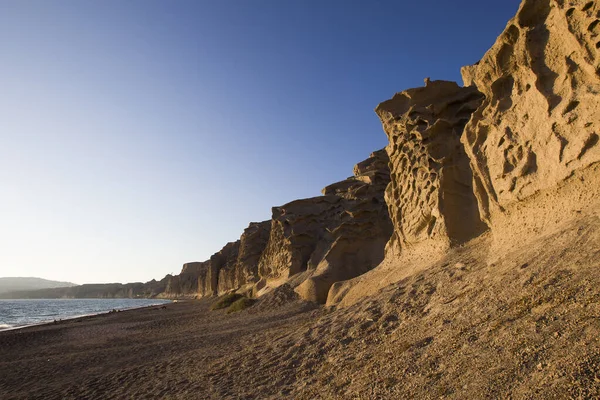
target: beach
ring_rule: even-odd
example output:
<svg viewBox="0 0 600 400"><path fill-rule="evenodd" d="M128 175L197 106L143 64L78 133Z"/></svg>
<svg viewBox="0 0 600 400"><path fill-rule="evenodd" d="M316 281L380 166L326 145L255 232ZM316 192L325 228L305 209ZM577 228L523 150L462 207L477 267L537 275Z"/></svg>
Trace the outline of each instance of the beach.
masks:
<svg viewBox="0 0 600 400"><path fill-rule="evenodd" d="M178 302L172 304L78 318L57 323L0 332L0 399L84 399L153 398L256 398L253 386L242 387L230 385L229 380L235 377L228 372L236 367L228 363L228 359L244 349L278 335L279 330L304 326L314 315L314 308L300 302L270 311L250 313L227 314L223 311L209 311L211 299ZM240 360L248 363L244 368L251 367L252 359Z"/></svg>
<svg viewBox="0 0 600 400"><path fill-rule="evenodd" d="M287 283L261 296L253 306L235 313L209 309L218 299L214 297L74 319L54 324L0 332L0 399L299 399L363 399L600 398L600 267L600 214L584 215L552 233L502 256L494 263L488 263L489 236L455 250L423 270L380 289L378 293L346 307L327 307L301 301Z"/></svg>

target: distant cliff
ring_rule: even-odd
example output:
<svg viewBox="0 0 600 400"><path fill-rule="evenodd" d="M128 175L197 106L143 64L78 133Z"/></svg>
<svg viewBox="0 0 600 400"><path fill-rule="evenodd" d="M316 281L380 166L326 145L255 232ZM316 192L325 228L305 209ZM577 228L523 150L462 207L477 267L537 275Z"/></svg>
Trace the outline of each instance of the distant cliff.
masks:
<svg viewBox="0 0 600 400"><path fill-rule="evenodd" d="M233 290L241 290L250 295L258 295L272 287L289 280L301 297L307 300L325 303L330 288L335 282L355 277L377 266L383 259L385 246L392 233L392 226L384 199L385 189L389 182L388 156L384 149L371 154L369 158L354 167L354 176L343 181L332 184L323 189L323 196L298 200L272 209L272 220L249 224L238 241L229 243L207 261L184 264L181 274L167 278L167 287L160 297L197 297L217 295Z"/></svg>
<svg viewBox="0 0 600 400"><path fill-rule="evenodd" d="M4 277L0 279L0 294L9 292L29 290L33 290L76 286L75 283L55 281L32 277Z"/></svg>
<svg viewBox="0 0 600 400"><path fill-rule="evenodd" d="M153 280L145 283L134 283L122 284L118 283L108 284L87 284L68 287L62 287L32 290L22 290L0 293L0 298L11 299L30 299L53 298L149 298L156 297L165 290L169 275L162 280L158 281Z"/></svg>

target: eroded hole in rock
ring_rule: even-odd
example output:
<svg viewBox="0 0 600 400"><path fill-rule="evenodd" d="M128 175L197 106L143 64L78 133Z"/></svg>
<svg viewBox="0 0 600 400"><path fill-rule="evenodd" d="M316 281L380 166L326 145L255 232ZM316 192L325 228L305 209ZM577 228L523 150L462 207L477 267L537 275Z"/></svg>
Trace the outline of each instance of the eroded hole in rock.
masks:
<svg viewBox="0 0 600 400"><path fill-rule="evenodd" d="M589 32L593 32L598 25L599 23L600 25L600 20L595 20L589 25L587 29Z"/></svg>
<svg viewBox="0 0 600 400"><path fill-rule="evenodd" d="M567 17L571 17L573 14L575 10L575 8L570 8L566 13Z"/></svg>
<svg viewBox="0 0 600 400"><path fill-rule="evenodd" d="M492 91L495 99L493 100L497 101L498 107L501 111L505 111L509 109L512 105L512 101L511 97L514 85L514 78L511 76L505 76L495 81L492 85Z"/></svg>
<svg viewBox="0 0 600 400"><path fill-rule="evenodd" d="M535 153L531 152L527 155L527 160L525 164L522 169L522 175L528 175L537 172L538 167L537 166L537 157Z"/></svg>
<svg viewBox="0 0 600 400"><path fill-rule="evenodd" d="M594 2L592 1L591 1L586 4L585 5L582 9L582 11L586 11L590 9L594 6Z"/></svg>
<svg viewBox="0 0 600 400"><path fill-rule="evenodd" d="M511 45L515 44L519 36L520 31L519 30L515 25L511 25L507 30L507 43Z"/></svg>
<svg viewBox="0 0 600 400"><path fill-rule="evenodd" d="M600 42L597 42L595 45L596 49L600 49Z"/></svg>
<svg viewBox="0 0 600 400"><path fill-rule="evenodd" d="M550 12L551 6L551 2L547 1L529 1L524 3L518 15L518 22L521 27L533 27L539 24L544 22L548 16Z"/></svg>
<svg viewBox="0 0 600 400"><path fill-rule="evenodd" d="M571 101L567 106L564 111L563 114L566 114L572 111L579 106L580 102L578 101Z"/></svg>
<svg viewBox="0 0 600 400"><path fill-rule="evenodd" d="M577 158L577 159L581 159L585 154L585 153L598 144L600 138L599 137L596 133L591 133L588 138L587 138L581 151Z"/></svg>
<svg viewBox="0 0 600 400"><path fill-rule="evenodd" d="M501 147L505 142L505 136L502 136L499 141L498 143L498 147Z"/></svg>

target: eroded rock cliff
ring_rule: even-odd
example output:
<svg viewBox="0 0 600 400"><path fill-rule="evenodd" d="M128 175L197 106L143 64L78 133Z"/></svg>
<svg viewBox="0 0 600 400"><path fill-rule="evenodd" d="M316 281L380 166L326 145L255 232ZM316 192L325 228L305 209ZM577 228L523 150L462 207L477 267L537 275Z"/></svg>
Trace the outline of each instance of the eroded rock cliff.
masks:
<svg viewBox="0 0 600 400"><path fill-rule="evenodd" d="M354 166L354 176L323 188L322 196L294 201L272 209L272 220L250 224L238 241L230 243L205 262L185 264L180 275L170 277L163 297L201 297L215 295L237 290L254 295L265 292L289 280L291 284L304 299L324 303L331 285L337 281L351 279L377 266L383 258L385 246L392 232L392 226L384 199L384 191L390 180L387 153L382 149L371 154L369 158Z"/></svg>
<svg viewBox="0 0 600 400"><path fill-rule="evenodd" d="M258 259L262 253L268 240L271 221L266 221L255 223L250 223L241 236L240 240L226 244L221 250L213 255L209 260L202 262L185 263L180 274L168 278L167 288L161 296L171 298L212 296L256 282L258 278Z"/></svg>
<svg viewBox="0 0 600 400"><path fill-rule="evenodd" d="M272 220L249 226L239 242L231 243L205 263L192 264L169 282L168 291L179 295L194 292L194 276L198 278L196 292L200 297L241 289L258 296L286 281L303 299L332 304L351 304L393 282L427 268L457 246L461 246L489 231L490 263L508 250L552 229L594 202L600 190L597 174L591 172L600 159L597 113L600 108L600 5L593 1L524 0L516 15L480 62L462 69L465 88L451 82L426 80L425 87L406 90L379 105L376 110L390 144L354 167L354 176L323 188L322 196L298 200L272 209Z"/></svg>
<svg viewBox="0 0 600 400"><path fill-rule="evenodd" d="M374 268L383 260L385 247L392 233L392 226L384 200L384 190L390 180L388 164L389 159L384 149L371 154L370 158L354 166L355 176L327 187L322 190L324 195L336 195L342 210L338 210L327 227L326 235L322 237L310 259L309 268L313 269L312 273L296 290L304 299L322 303L326 302L330 288L336 282L356 277Z"/></svg>
<svg viewBox="0 0 600 400"><path fill-rule="evenodd" d="M595 205L600 189L600 180L594 169L600 159L597 113L599 109L600 79L600 7L593 1L523 0L517 14L478 64L463 68L464 89L448 82L426 82L426 88L408 89L376 108L390 142L387 149L390 156L391 182L385 194L395 228L385 263L372 272L351 281L335 283L330 303L353 303L389 284L428 268L454 245L464 243L486 231L482 221L490 228L492 240L488 242L489 263L493 264L505 254L550 232Z"/></svg>
<svg viewBox="0 0 600 400"><path fill-rule="evenodd" d="M454 244L460 244L478 235L485 229L480 220L476 200L472 188L472 174L467 156L460 141L464 127L483 100L483 95L474 88L463 88L452 82L427 80L426 87L412 89L396 94L392 99L380 104L376 109L390 142L387 149L390 159L391 181L386 190L386 200L394 227L394 234L390 242L390 250L399 254L403 248L426 241L447 248Z"/></svg>
<svg viewBox="0 0 600 400"><path fill-rule="evenodd" d="M540 191L557 185L576 170L600 160L598 125L600 82L600 8L597 1L524 0L514 17L492 47L478 64L463 68L462 72L465 85L472 85L485 95L485 100L467 125L463 141L474 171L476 192L482 216L489 224L508 207Z"/></svg>
<svg viewBox="0 0 600 400"><path fill-rule="evenodd" d="M329 289L334 282L355 277L375 267L383 258L384 247L391 234L391 226L383 197L385 188L389 180L388 158L386 152L381 150L371 154L369 158L354 167L354 176L342 181L328 186L322 190L323 196L295 201L273 209L273 215L270 240L259 264L259 272L262 278L275 281L293 277L293 286L299 285L296 290L305 299L325 303Z"/></svg>

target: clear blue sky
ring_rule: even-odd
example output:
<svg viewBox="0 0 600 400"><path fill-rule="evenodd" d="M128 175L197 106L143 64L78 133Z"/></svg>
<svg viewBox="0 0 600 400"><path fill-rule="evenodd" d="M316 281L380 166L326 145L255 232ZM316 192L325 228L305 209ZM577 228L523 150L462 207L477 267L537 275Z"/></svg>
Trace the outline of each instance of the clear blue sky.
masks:
<svg viewBox="0 0 600 400"><path fill-rule="evenodd" d="M372 109L398 91L422 85L424 77L460 81L459 67L478 61L517 10L518 0L355 1L345 0L48 1L0 0L0 276L36 276L79 283L145 281L179 271L184 262L206 259L226 243L237 239L249 222L270 219L271 207L299 198L319 195L322 187L351 175L352 166L388 142Z"/></svg>

